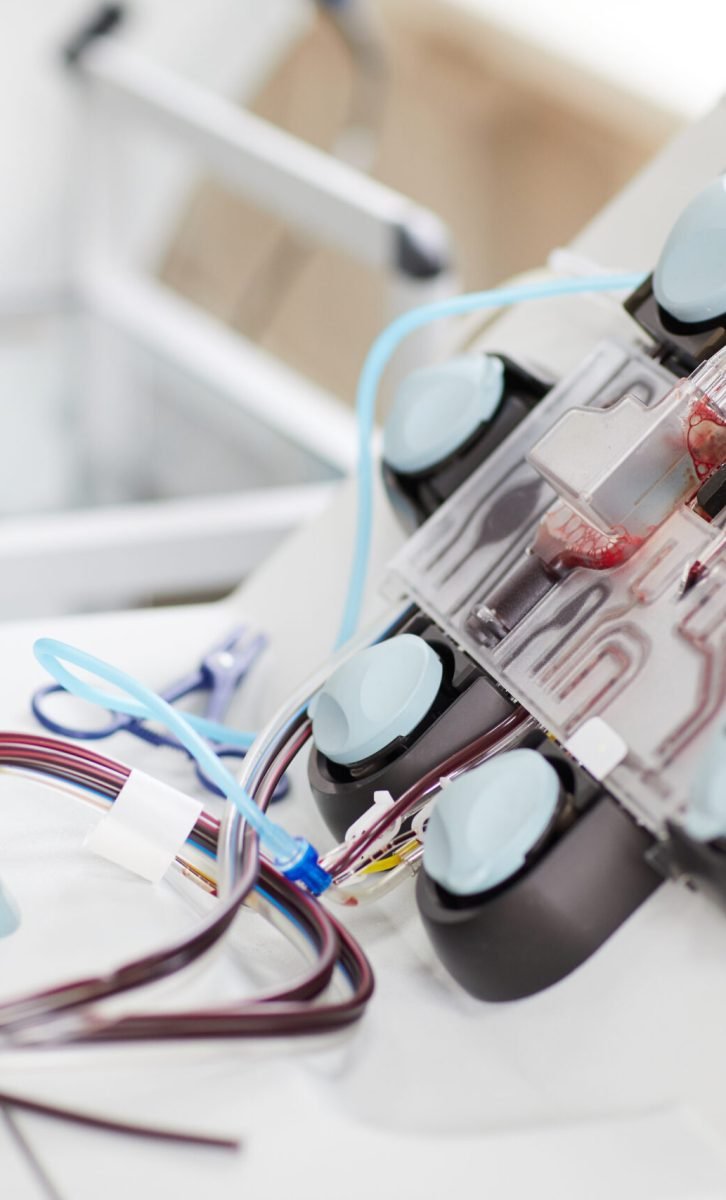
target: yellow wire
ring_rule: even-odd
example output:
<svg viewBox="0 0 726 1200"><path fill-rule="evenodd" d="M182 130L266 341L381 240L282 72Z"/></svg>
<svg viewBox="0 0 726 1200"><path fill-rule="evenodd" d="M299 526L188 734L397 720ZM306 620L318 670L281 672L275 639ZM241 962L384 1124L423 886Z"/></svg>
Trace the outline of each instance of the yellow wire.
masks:
<svg viewBox="0 0 726 1200"><path fill-rule="evenodd" d="M401 864L409 853L417 848L419 844L417 840L413 839L404 844L396 853L388 855L384 858L374 860L356 873L362 875L385 872Z"/></svg>
<svg viewBox="0 0 726 1200"><path fill-rule="evenodd" d="M356 874L365 875L376 873L381 873L389 870L400 864L402 860L400 854L393 854L382 859L378 859L372 862L363 868Z"/></svg>

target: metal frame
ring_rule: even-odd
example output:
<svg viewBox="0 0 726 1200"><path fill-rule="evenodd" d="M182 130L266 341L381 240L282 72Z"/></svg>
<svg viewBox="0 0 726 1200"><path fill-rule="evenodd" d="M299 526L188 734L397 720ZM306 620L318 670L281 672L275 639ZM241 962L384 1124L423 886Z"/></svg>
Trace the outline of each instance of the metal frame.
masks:
<svg viewBox="0 0 726 1200"><path fill-rule="evenodd" d="M174 363L240 408L304 449L315 459L343 475L355 467L355 422L351 411L334 400L328 393L148 276L108 269L86 267L78 282L77 291L82 306L110 323L138 345Z"/></svg>
<svg viewBox="0 0 726 1200"><path fill-rule="evenodd" d="M68 296L73 307L102 318L127 341L180 368L216 395L284 437L320 466L319 479L347 474L355 464L357 435L354 414L330 395L159 282L148 265L120 244L110 221L117 135L130 128L154 129L192 153L196 161L247 199L282 218L295 230L387 272L391 313L452 289L447 232L437 217L394 191L135 52L115 36L122 10L107 5L69 42L64 55L79 91L80 158L74 165L76 236ZM5 521L0 528L0 560L8 577L28 580L44 596L44 611L69 603L114 604L120 587L130 597L174 588L174 562L180 591L230 586L255 565L283 535L322 507L330 486L316 483L222 497L126 505L53 517ZM102 437L109 459L115 454L114 430L91 415L89 433L103 455ZM97 348L87 373L95 389L105 365ZM0 616L14 612L12 590L0 602Z"/></svg>
<svg viewBox="0 0 726 1200"><path fill-rule="evenodd" d="M296 230L328 246L335 247L373 267L423 282L438 278L450 269L451 250L446 228L435 214L351 167L226 100L156 64L150 62L110 37L95 40L78 59L76 67L88 90L87 103L104 105L105 113L151 126L185 145L207 169L248 200L279 217Z"/></svg>
<svg viewBox="0 0 726 1200"><path fill-rule="evenodd" d="M230 589L259 563L290 531L318 515L330 501L333 483L250 490L235 496L207 497L101 508L67 513L58 518L37 517L5 518L0 524L0 561L4 578L0 607L0 616L45 616L54 611L89 611L107 606L111 596L116 607L149 603L158 595L190 594L212 595ZM180 561L185 566L180 580Z"/></svg>

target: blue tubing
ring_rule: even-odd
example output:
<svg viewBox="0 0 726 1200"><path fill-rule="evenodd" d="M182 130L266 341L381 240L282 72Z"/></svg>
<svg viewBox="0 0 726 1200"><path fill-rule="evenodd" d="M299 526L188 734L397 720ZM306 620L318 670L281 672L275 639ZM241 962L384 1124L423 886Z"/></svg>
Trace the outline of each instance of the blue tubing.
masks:
<svg viewBox="0 0 726 1200"><path fill-rule="evenodd" d="M37 659L53 678L71 693L103 708L155 721L170 731L195 759L205 774L235 806L243 817L258 834L266 847L279 863L287 863L300 857L301 842L268 818L236 781L213 750L182 713L132 676L109 664L79 649L54 639L42 638L35 642L34 651ZM114 695L103 691L77 675L64 664L70 664L121 690L126 696Z"/></svg>

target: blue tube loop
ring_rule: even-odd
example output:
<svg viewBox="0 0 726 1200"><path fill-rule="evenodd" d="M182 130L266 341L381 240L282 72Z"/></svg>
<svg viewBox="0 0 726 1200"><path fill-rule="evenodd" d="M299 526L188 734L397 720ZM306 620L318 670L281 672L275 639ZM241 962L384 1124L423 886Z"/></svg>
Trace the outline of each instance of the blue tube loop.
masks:
<svg viewBox="0 0 726 1200"><path fill-rule="evenodd" d="M266 850L274 857L276 866L289 878L300 881L317 895L330 884L330 877L318 864L318 854L305 839L292 836L265 815L234 778L188 718L135 678L111 664L68 644L49 638L40 638L34 645L35 657L53 678L75 696L114 712L122 712L161 724L189 751L205 774L234 805L259 836ZM119 689L122 695L108 693L76 674L68 666L73 666Z"/></svg>

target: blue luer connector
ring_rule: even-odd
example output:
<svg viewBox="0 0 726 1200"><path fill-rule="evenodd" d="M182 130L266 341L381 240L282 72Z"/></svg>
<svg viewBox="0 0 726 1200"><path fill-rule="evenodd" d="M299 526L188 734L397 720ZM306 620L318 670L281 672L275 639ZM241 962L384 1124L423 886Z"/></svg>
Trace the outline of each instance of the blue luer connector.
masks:
<svg viewBox="0 0 726 1200"><path fill-rule="evenodd" d="M284 863L278 859L275 864L285 877L294 882L303 883L313 895L319 895L327 889L332 883L332 876L319 865L317 850L304 838L299 837L295 839L299 848L298 855Z"/></svg>

